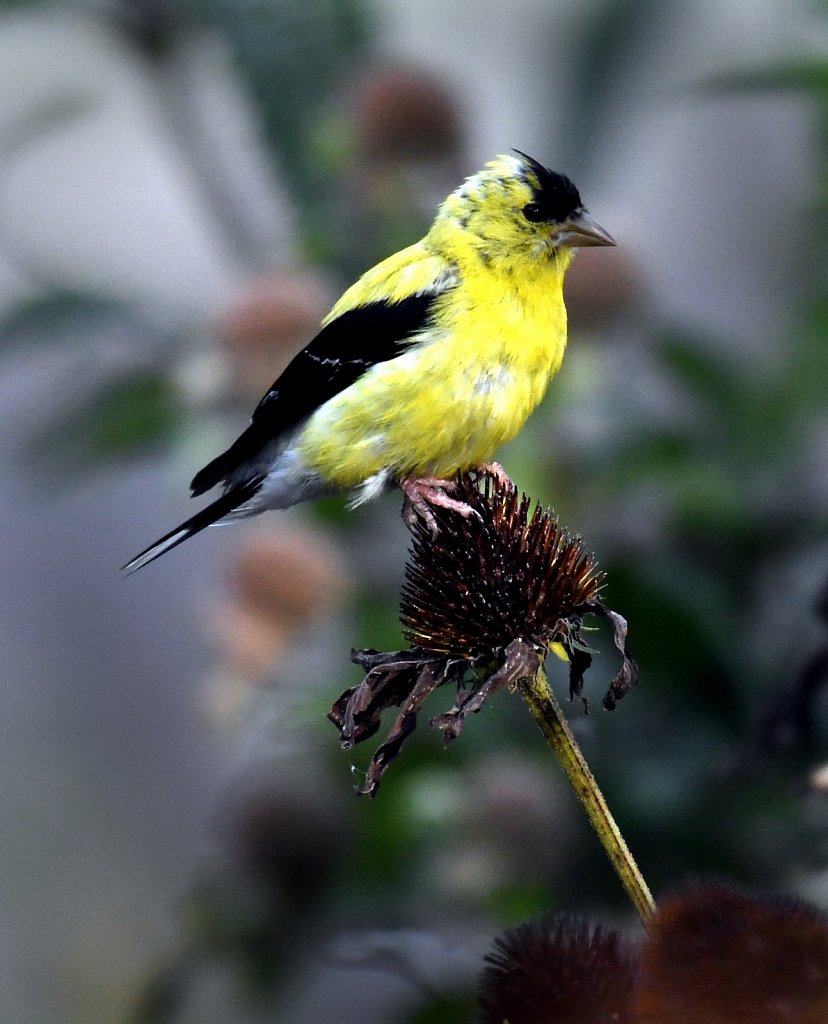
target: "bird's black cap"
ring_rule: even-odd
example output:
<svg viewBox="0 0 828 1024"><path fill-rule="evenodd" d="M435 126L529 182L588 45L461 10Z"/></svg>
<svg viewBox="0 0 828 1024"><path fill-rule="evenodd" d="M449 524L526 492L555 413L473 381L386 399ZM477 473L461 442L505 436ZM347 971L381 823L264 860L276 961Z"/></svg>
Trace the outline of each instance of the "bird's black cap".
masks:
<svg viewBox="0 0 828 1024"><path fill-rule="evenodd" d="M526 179L534 194L534 202L540 209L543 215L542 219L561 223L571 216L575 210L582 208L582 201L576 186L569 178L562 174L551 170L521 151L513 150L524 160L527 172Z"/></svg>

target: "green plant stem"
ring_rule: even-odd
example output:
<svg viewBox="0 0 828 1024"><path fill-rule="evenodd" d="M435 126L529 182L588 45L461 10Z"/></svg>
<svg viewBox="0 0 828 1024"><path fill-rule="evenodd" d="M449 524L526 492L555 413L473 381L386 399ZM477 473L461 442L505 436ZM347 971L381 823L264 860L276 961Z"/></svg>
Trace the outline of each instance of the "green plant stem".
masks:
<svg viewBox="0 0 828 1024"><path fill-rule="evenodd" d="M579 747L563 714L561 707L548 682L545 666L542 662L536 674L522 679L519 684L521 695L556 755L599 838L622 884L646 927L656 908L652 895L612 815L584 756Z"/></svg>

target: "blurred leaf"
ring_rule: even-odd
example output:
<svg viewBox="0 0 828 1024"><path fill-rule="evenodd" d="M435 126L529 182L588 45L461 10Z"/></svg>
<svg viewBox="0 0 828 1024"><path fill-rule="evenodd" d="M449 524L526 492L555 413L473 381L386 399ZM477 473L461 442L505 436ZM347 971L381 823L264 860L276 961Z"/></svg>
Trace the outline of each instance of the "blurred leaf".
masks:
<svg viewBox="0 0 828 1024"><path fill-rule="evenodd" d="M612 98L625 74L624 66L629 50L647 29L648 25L661 9L658 0L609 0L593 8L586 22L583 37L574 41L576 45L568 47L568 58L574 63L568 80L575 86L567 109L561 111L565 120L562 128L557 133L560 165L578 179L589 170L589 164L599 150L584 141L602 136L604 131L602 123L606 110L613 108ZM567 140L574 140L571 149L566 149Z"/></svg>
<svg viewBox="0 0 828 1024"><path fill-rule="evenodd" d="M828 101L828 60L821 57L803 57L790 61L785 61L770 67L760 67L728 72L710 78L700 86L704 91L725 92L753 92L761 90L777 91L790 89L805 90L817 93L821 99Z"/></svg>
<svg viewBox="0 0 828 1024"><path fill-rule="evenodd" d="M607 566L608 581L607 600L615 607L623 609L625 618L634 625L631 641L634 655L641 668L642 679L651 680L651 699L670 701L675 714L681 714L677 699L683 705L711 705L718 716L733 712L734 705L725 667L738 618L721 580L686 562L679 562L674 551L669 551L659 564L643 567L620 563Z"/></svg>
<svg viewBox="0 0 828 1024"><path fill-rule="evenodd" d="M556 908L556 902L552 897L549 887L514 881L508 881L491 890L486 901L485 910L495 920L508 927Z"/></svg>
<svg viewBox="0 0 828 1024"><path fill-rule="evenodd" d="M230 45L253 98L267 138L291 178L300 202L310 201L319 182L318 170L309 159L310 143L315 123L325 102L335 95L344 74L353 68L367 36L366 22L367 14L362 0L248 0L241 5L233 0L185 0L188 11L203 22L219 27Z"/></svg>
<svg viewBox="0 0 828 1024"><path fill-rule="evenodd" d="M372 647L381 650L392 650L401 646L402 634L397 600L389 600L387 592L361 590L353 605L356 628L352 644L357 648Z"/></svg>
<svg viewBox="0 0 828 1024"><path fill-rule="evenodd" d="M662 432L649 435L638 434L622 447L607 470L608 477L616 488L622 488L648 478L658 479L665 477L674 482L678 471L698 461L698 445L690 438L677 434Z"/></svg>
<svg viewBox="0 0 828 1024"><path fill-rule="evenodd" d="M348 506L348 500L339 494L325 498L322 498L314 502L308 513L316 520L325 525L336 525L349 526L349 518L353 513Z"/></svg>
<svg viewBox="0 0 828 1024"><path fill-rule="evenodd" d="M72 123L96 111L100 106L100 100L91 89L70 88L60 94L51 95L35 105L25 105L20 116L5 126L0 141L0 160L7 160L31 144L53 133L66 131Z"/></svg>
<svg viewBox="0 0 828 1024"><path fill-rule="evenodd" d="M692 341L668 335L661 340L660 352L663 362L705 407L704 438L688 440L688 451L699 465L699 485L719 479L716 485L727 503L750 500L744 481L759 467L777 475L801 431L805 411L811 406L823 404L825 383L828 378L828 348L818 340L812 343L797 336L786 339L786 346L769 376L741 370Z"/></svg>
<svg viewBox="0 0 828 1024"><path fill-rule="evenodd" d="M93 325L100 322L108 324L134 318L124 305L107 297L68 290L55 290L46 295L34 297L16 305L0 322L0 346L6 350L15 345L35 346L44 344L65 345L68 334L83 336L89 333Z"/></svg>
<svg viewBox="0 0 828 1024"><path fill-rule="evenodd" d="M658 340L658 349L665 366L680 380L691 388L695 395L717 411L725 411L742 400L744 380L737 377L732 367L724 359L715 357L705 350L704 345L682 336L667 334Z"/></svg>
<svg viewBox="0 0 828 1024"><path fill-rule="evenodd" d="M28 454L35 461L60 474L70 475L79 468L83 469L128 455L143 453L147 448L170 440L181 425L179 404L171 380L160 372L143 370L108 381L75 407L61 413L39 429L28 446Z"/></svg>
<svg viewBox="0 0 828 1024"><path fill-rule="evenodd" d="M115 0L108 12L131 41L144 55L152 58L165 56L185 21L184 5L181 0Z"/></svg>
<svg viewBox="0 0 828 1024"><path fill-rule="evenodd" d="M178 1019L194 981L194 974L197 964L192 950L184 948L172 952L144 978L137 992L132 1005L126 1015L126 1024L170 1024Z"/></svg>

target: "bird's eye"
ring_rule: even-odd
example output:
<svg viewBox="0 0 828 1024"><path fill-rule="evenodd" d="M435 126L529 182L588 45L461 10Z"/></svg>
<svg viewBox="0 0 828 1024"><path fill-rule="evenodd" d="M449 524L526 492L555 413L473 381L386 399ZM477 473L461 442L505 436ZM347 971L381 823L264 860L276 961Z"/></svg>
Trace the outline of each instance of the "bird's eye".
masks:
<svg viewBox="0 0 828 1024"><path fill-rule="evenodd" d="M527 220L531 222L539 222L545 219L543 210L537 203L529 203L523 207L523 213Z"/></svg>

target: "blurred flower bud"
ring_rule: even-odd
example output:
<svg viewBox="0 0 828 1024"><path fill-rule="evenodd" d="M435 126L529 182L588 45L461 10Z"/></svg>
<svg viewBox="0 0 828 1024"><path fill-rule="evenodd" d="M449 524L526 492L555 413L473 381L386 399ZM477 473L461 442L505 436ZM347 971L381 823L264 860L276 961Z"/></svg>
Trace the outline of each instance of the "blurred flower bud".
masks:
<svg viewBox="0 0 828 1024"><path fill-rule="evenodd" d="M221 606L215 620L215 631L229 669L247 679L258 681L270 671L282 652L300 630L327 614L339 604L347 587L346 574L339 551L329 539L295 526L291 528L282 523L277 534L260 531L245 539L237 549L231 569L230 597Z"/></svg>
<svg viewBox="0 0 828 1024"><path fill-rule="evenodd" d="M239 295L231 309L224 316L219 327L220 338L232 364L241 397L257 399L261 397L297 352L313 338L330 306L330 298L325 288L312 276L301 274L278 274L255 282Z"/></svg>
<svg viewBox="0 0 828 1024"><path fill-rule="evenodd" d="M359 70L348 92L337 97L321 126L317 150L329 152L334 138L337 157L324 160L332 171L320 224L318 244L326 257L346 278L359 274L369 265L412 243L428 229L436 207L455 186L464 169L462 162L463 137L462 122L454 91L428 70L401 66Z"/></svg>
<svg viewBox="0 0 828 1024"><path fill-rule="evenodd" d="M663 899L650 925L648 939L641 948L635 1008L637 1024L810 1024L823 1024L828 1018L828 920L813 907L793 900L751 896L719 883L694 886Z"/></svg>
<svg viewBox="0 0 828 1024"><path fill-rule="evenodd" d="M461 145L460 120L454 98L448 89L428 71L409 67L380 70L365 78L357 87L354 105L358 145L362 155L370 160L429 160L440 159L457 153Z"/></svg>

